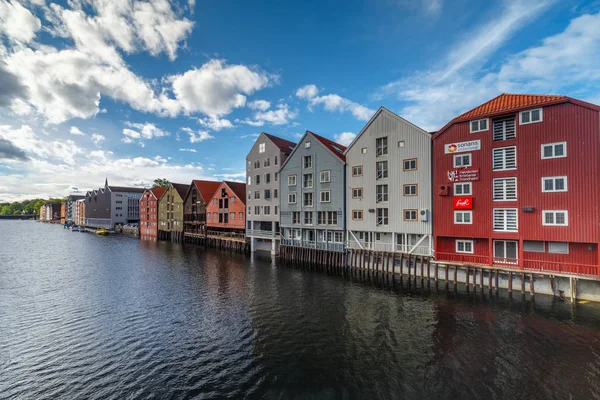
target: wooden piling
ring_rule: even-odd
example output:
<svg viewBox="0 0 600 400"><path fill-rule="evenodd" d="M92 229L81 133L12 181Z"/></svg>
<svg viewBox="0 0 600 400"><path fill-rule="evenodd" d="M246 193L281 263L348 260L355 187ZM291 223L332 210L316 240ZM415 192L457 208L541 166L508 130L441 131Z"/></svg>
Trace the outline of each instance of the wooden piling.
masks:
<svg viewBox="0 0 600 400"><path fill-rule="evenodd" d="M534 290L534 278L533 274L534 273L530 274L530 296L534 297L533 296L535 295Z"/></svg>
<svg viewBox="0 0 600 400"><path fill-rule="evenodd" d="M513 283L513 279L512 272L508 272L508 292L511 293L512 293Z"/></svg>

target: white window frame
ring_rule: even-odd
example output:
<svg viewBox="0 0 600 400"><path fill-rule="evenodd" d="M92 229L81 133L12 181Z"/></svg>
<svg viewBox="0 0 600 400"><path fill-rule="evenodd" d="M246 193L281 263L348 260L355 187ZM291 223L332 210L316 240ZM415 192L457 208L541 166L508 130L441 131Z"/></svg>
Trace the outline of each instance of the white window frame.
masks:
<svg viewBox="0 0 600 400"><path fill-rule="evenodd" d="M542 213L542 225L545 226L556 226L565 227L569 226L568 211L566 210L543 210ZM560 224L556 223L556 214L558 213L563 213L565 218L565 222L564 224ZM546 220L546 215L548 214L553 214L553 218L554 222L552 223L547 223Z"/></svg>
<svg viewBox="0 0 600 400"><path fill-rule="evenodd" d="M454 168L471 167L472 165L472 154L470 153L465 153L463 154L457 154L453 155L453 166ZM468 156L469 160L469 161L468 165L457 165L456 160L466 156Z"/></svg>
<svg viewBox="0 0 600 400"><path fill-rule="evenodd" d="M331 170L322 170L324 171L320 171L320 183L330 183L331 181ZM325 179L323 179L323 174L326 173L327 173L327 178Z"/></svg>
<svg viewBox="0 0 600 400"><path fill-rule="evenodd" d="M302 203L303 207L314 207L314 192L304 192L303 195L303 199ZM307 195L311 195L310 202L310 204L307 204L306 201L306 197Z"/></svg>
<svg viewBox="0 0 600 400"><path fill-rule="evenodd" d="M453 195L456 196L471 196L472 194L472 182L458 182L454 183L454 188ZM463 193L457 194L456 192L456 188L458 187L462 187L463 189L462 188ZM464 190L465 186L469 188L468 193L465 193Z"/></svg>
<svg viewBox="0 0 600 400"><path fill-rule="evenodd" d="M386 136L382 137L376 138L376 156L383 156L388 154L388 138L389 137ZM379 148L378 141L381 141L381 145Z"/></svg>
<svg viewBox="0 0 600 400"><path fill-rule="evenodd" d="M303 157L303 169L312 169L313 167L313 160L312 155L307 155ZM307 165L307 160L308 160L310 165L309 166L305 166Z"/></svg>
<svg viewBox="0 0 600 400"><path fill-rule="evenodd" d="M543 108L536 108L532 109L519 112L519 125L525 125L535 123L543 122ZM531 121L531 112L538 110L539 110L540 118L539 120L535 121ZM530 113L530 121L528 122L523 122L523 118L522 118L524 113Z"/></svg>
<svg viewBox="0 0 600 400"><path fill-rule="evenodd" d="M364 189L361 187L357 188L352 188L352 198L355 199L362 199L364 195ZM360 198L359 196L355 196L354 193L355 190L360 190Z"/></svg>
<svg viewBox="0 0 600 400"><path fill-rule="evenodd" d="M292 193L288 193L288 204L297 204L297 192L290 192ZM289 201L291 200L291 196L293 196L293 201Z"/></svg>
<svg viewBox="0 0 600 400"><path fill-rule="evenodd" d="M454 224L469 224L469 225L473 223L473 220L472 211L464 210L455 210L454 213ZM464 214L469 215L469 222L464 222ZM457 215L463 215L462 222L459 222L457 217L459 216Z"/></svg>
<svg viewBox="0 0 600 400"><path fill-rule="evenodd" d="M570 252L570 247L568 242L548 242L548 253L551 254L569 254ZM551 248L553 243L562 243L566 244L566 252L564 252L552 251Z"/></svg>
<svg viewBox="0 0 600 400"><path fill-rule="evenodd" d="M488 117L483 119L473 120L469 121L470 133L476 133L480 132L489 131L490 126ZM486 128L484 129L480 129L481 123L481 121L486 121ZM476 122L477 122L477 129L475 130L473 130L473 123Z"/></svg>
<svg viewBox="0 0 600 400"><path fill-rule="evenodd" d="M363 175L363 165L354 165L356 166L352 166L352 176L355 177L362 177ZM355 169L360 169L360 174L355 174Z"/></svg>
<svg viewBox="0 0 600 400"><path fill-rule="evenodd" d="M264 153L266 150L266 144L264 143L260 143L259 146L259 153Z"/></svg>
<svg viewBox="0 0 600 400"><path fill-rule="evenodd" d="M331 201L331 191L329 190L324 190L320 191L320 202L323 203L330 203ZM323 195L326 194L327 194L327 200L323 200Z"/></svg>
<svg viewBox="0 0 600 400"><path fill-rule="evenodd" d="M566 158L567 156L567 142L565 141L563 142L558 142L542 144L541 147L541 159L549 159L562 158ZM557 145L563 145L564 154L560 156L553 155L555 154L555 146ZM544 154L545 147L551 146L553 154L552 156L547 156L547 158Z"/></svg>
<svg viewBox="0 0 600 400"><path fill-rule="evenodd" d="M504 147L497 147L492 149L492 171L496 172L497 171L505 171L516 170L517 168L517 150L516 146L506 146ZM512 167L506 168L506 149L510 149L512 148L514 149L515 159L515 163L514 167ZM502 150L503 154L503 160L504 160L503 164L504 164L502 168L498 169L494 168L494 164L495 156L496 152Z"/></svg>
<svg viewBox="0 0 600 400"><path fill-rule="evenodd" d="M310 189L314 187L314 174L310 173L308 174L303 174L303 180L302 187L305 188ZM307 185L305 181L305 176L309 176L311 177L310 182L310 186Z"/></svg>
<svg viewBox="0 0 600 400"><path fill-rule="evenodd" d="M458 253L469 254L473 254L474 252L474 241L472 240L464 240L460 239L455 241L455 252ZM463 245L470 244L471 248L471 251L462 250L459 250L459 243L463 243ZM466 248L464 245L463 248Z"/></svg>
<svg viewBox="0 0 600 400"><path fill-rule="evenodd" d="M363 219L363 210L352 210L352 219L355 221L362 221ZM360 218L357 217L357 213L359 213Z"/></svg>
<svg viewBox="0 0 600 400"><path fill-rule="evenodd" d="M492 197L493 201L505 202L508 201L517 201L518 197L517 177L506 177L504 178L494 178L492 182ZM494 198L495 192L495 182L498 181L506 181L510 179L514 179L515 183L515 198L513 199L508 199L507 196L506 185L504 185L504 197L501 199L496 199Z"/></svg>
<svg viewBox="0 0 600 400"><path fill-rule="evenodd" d="M297 184L297 175L289 175L288 178L288 186L296 186Z"/></svg>
<svg viewBox="0 0 600 400"><path fill-rule="evenodd" d="M305 148L310 148L311 146L311 141L306 141L305 144Z"/></svg>
<svg viewBox="0 0 600 400"><path fill-rule="evenodd" d="M493 213L492 218L492 223L493 231L498 232L518 232L518 228L519 224L518 217L519 217L518 208L493 208L492 213ZM504 229L496 229L495 224L495 211L505 210L504 211L510 210L514 210L515 212L515 223L516 227L514 230ZM505 222L505 228L507 224Z"/></svg>
<svg viewBox="0 0 600 400"><path fill-rule="evenodd" d="M252 177L250 176L247 177L247 182L248 186L251 186L252 182Z"/></svg>
<svg viewBox="0 0 600 400"><path fill-rule="evenodd" d="M542 177L542 192L545 193L564 192L568 192L568 181L567 176L555 176L551 177ZM557 189L547 190L545 188L545 181L548 180L552 179L553 181L553 187L555 187L555 180L561 178L565 179L564 180L564 190L555 190Z"/></svg>

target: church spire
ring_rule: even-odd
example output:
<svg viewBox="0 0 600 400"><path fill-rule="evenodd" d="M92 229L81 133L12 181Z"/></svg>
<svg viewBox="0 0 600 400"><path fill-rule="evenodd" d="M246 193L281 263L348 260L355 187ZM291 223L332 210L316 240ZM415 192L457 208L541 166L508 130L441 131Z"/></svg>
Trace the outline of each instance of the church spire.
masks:
<svg viewBox="0 0 600 400"><path fill-rule="evenodd" d="M108 188L108 180L106 176L105 181L105 188Z"/></svg>

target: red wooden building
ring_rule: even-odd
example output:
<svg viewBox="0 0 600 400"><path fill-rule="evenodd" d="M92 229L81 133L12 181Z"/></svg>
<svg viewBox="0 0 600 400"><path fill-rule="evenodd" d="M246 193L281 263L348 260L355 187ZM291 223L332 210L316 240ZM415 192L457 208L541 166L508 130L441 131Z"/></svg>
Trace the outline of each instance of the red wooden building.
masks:
<svg viewBox="0 0 600 400"><path fill-rule="evenodd" d="M167 190L166 188L158 187L145 190L140 199L140 223L139 227L140 231L140 239L145 240L156 241L158 234L158 202Z"/></svg>
<svg viewBox="0 0 600 400"><path fill-rule="evenodd" d="M208 230L245 233L245 224L246 208L245 204L246 192L246 184L237 182L224 181L218 188L206 208L206 221Z"/></svg>
<svg viewBox="0 0 600 400"><path fill-rule="evenodd" d="M518 269L549 270L600 276L598 247L600 223L599 203L600 191L600 107L564 96L520 95L503 94L452 120L433 136L434 183L434 235L436 260L442 260L486 264Z"/></svg>

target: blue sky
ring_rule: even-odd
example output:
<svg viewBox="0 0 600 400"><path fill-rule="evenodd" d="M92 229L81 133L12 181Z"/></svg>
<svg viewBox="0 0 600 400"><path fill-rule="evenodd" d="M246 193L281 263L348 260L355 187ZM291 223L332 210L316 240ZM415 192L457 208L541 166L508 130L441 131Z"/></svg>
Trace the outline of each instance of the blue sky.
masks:
<svg viewBox="0 0 600 400"><path fill-rule="evenodd" d="M457 115L501 93L558 93L600 104L600 1L504 0L499 2L430 0L401 0L294 2L199 1L73 0L53 4L44 0L0 0L0 200L67 195L74 187L81 191L102 185L106 175L112 184L148 186L156 176L187 183L193 178L244 180L245 156L261 130L295 141L307 129L347 144L380 105L386 107L425 129L436 130Z"/></svg>

